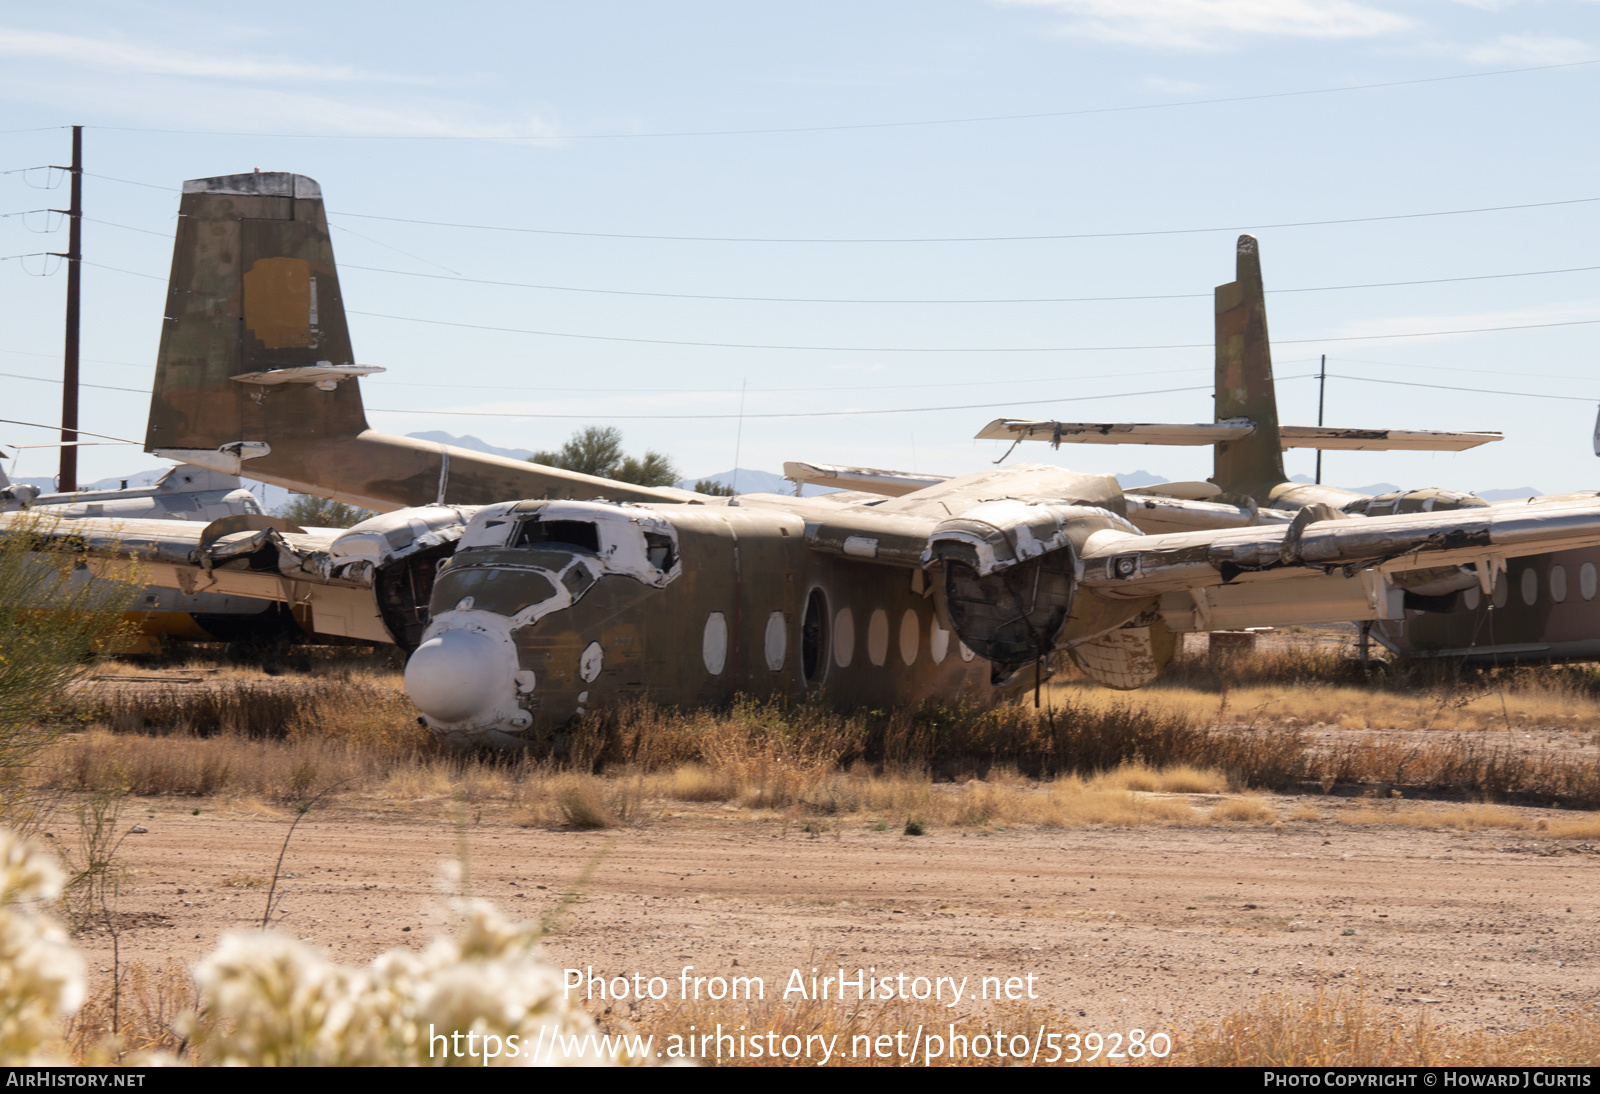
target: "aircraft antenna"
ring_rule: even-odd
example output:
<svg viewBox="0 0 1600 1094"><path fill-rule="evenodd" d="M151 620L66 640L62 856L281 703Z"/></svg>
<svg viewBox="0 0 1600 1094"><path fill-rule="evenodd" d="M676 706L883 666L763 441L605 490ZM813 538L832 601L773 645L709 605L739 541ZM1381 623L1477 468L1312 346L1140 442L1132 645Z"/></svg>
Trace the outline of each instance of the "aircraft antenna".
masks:
<svg viewBox="0 0 1600 1094"><path fill-rule="evenodd" d="M1322 354L1318 377L1319 381L1319 403L1317 424L1320 429L1324 423L1325 388L1326 372L1326 355ZM1315 483L1320 485L1322 474L1322 448L1317 448L1316 453L1316 460Z"/></svg>
<svg viewBox="0 0 1600 1094"><path fill-rule="evenodd" d="M731 488L736 496L739 471L739 464L742 441L742 426L745 404L747 377L741 380L741 396L738 423L736 433L736 443L734 465ZM797 483L797 495L799 488Z"/></svg>

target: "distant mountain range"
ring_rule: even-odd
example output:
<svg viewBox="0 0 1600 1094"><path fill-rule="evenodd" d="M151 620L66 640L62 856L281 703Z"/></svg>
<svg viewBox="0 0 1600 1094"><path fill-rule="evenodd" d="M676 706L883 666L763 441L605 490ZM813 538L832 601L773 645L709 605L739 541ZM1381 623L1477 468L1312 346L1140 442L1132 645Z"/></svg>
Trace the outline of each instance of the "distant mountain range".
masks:
<svg viewBox="0 0 1600 1094"><path fill-rule="evenodd" d="M528 460L533 454L533 450L503 448L491 445L471 435L456 437L441 430L405 434L409 437L501 456L521 460Z"/></svg>
<svg viewBox="0 0 1600 1094"><path fill-rule="evenodd" d="M707 479L735 488L738 493L768 493L792 496L796 485L777 473L741 468L733 470L681 480L677 485L681 489L692 490L697 481ZM802 496L811 497L834 492L838 489L807 484L803 489Z"/></svg>

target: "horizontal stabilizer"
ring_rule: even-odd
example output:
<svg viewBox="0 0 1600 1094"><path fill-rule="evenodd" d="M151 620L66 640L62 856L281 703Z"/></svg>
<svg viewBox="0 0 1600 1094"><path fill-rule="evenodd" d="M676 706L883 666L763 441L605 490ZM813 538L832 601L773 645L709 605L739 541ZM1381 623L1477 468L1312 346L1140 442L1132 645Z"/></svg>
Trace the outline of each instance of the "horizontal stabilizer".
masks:
<svg viewBox="0 0 1600 1094"><path fill-rule="evenodd" d="M1200 446L1238 440L1252 435L1257 428L1249 419L1235 418L1213 423L1177 424L1145 423L1072 423L1038 420L998 419L976 434L977 439L1020 440L1040 440L1052 443L1131 444ZM1500 432L1372 429L1360 429L1314 426L1278 426L1280 445L1283 449L1460 451L1503 439Z"/></svg>
<svg viewBox="0 0 1600 1094"><path fill-rule="evenodd" d="M333 366L331 362L323 361L314 366L281 367L235 375L229 377L237 382L268 386L273 386L286 383L313 384L322 390L331 390L343 380L385 372L386 368L375 366Z"/></svg>
<svg viewBox="0 0 1600 1094"><path fill-rule="evenodd" d="M880 469L798 462L784 462L784 478L795 483L853 489L893 497L901 497L949 480L949 476L927 475Z"/></svg>
<svg viewBox="0 0 1600 1094"><path fill-rule="evenodd" d="M1504 439L1500 432L1360 429L1300 426L1279 426L1282 448L1309 448L1327 450L1372 450L1461 451Z"/></svg>
<svg viewBox="0 0 1600 1094"><path fill-rule="evenodd" d="M1021 440L1040 440L1052 443L1135 444L1197 446L1208 445L1249 436L1256 429L1252 423L1243 419L1211 423L1175 424L1151 423L1077 423L1000 419L989 424L976 435L976 439Z"/></svg>

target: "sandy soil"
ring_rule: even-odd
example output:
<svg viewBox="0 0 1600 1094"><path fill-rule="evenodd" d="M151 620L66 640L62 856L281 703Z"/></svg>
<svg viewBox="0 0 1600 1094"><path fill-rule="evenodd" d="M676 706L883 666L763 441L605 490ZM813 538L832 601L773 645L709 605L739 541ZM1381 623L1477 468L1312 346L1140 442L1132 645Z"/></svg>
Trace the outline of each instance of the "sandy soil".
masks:
<svg viewBox="0 0 1600 1094"><path fill-rule="evenodd" d="M1600 846L1509 834L1355 827L1326 820L1356 803L1312 797L1325 820L1289 822L1284 828L1166 828L934 832L919 838L847 824L839 832L810 837L782 820L714 807L673 808L646 826L596 834L521 828L490 812L454 819L458 808L443 802L436 816L353 801L320 808L300 824L286 856L282 927L351 964L396 946L419 948L449 925L450 870L466 850L471 890L518 918L546 915L592 859L604 857L547 944L557 964L677 980L685 964L706 975L761 975L777 994L793 969L875 967L878 975L970 976L1033 977L1040 1001L1075 1018L1081 1031L1176 1028L1219 1016L1274 990L1304 997L1320 982L1350 991L1363 982L1369 1002L1425 1007L1453 1028L1515 1029L1546 1013L1600 1002L1600 960L1594 942L1600 911ZM124 841L120 857L135 873L122 894L124 959L192 961L213 947L221 933L260 922L265 891L237 886L270 877L290 818L191 813L193 802L135 802L124 817L149 829ZM109 966L109 940L94 932L81 938L95 968Z"/></svg>

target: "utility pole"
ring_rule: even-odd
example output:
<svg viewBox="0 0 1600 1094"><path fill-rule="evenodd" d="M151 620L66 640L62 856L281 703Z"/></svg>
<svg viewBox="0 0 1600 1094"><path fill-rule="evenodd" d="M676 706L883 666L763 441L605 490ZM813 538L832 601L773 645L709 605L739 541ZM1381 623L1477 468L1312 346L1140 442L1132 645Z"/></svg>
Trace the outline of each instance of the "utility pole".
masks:
<svg viewBox="0 0 1600 1094"><path fill-rule="evenodd" d="M1324 414L1326 367L1326 355L1323 353L1318 377L1319 381L1319 404L1317 424L1320 429L1324 423ZM1316 465L1315 482L1320 485L1322 476L1322 449L1318 447L1316 457Z"/></svg>
<svg viewBox="0 0 1600 1094"><path fill-rule="evenodd" d="M66 494L77 490L77 447L80 322L82 187L82 126L72 126L72 161L70 171L70 208L64 211L69 218L69 234L68 253L59 256L67 261L67 290L63 384L62 423L58 491Z"/></svg>

